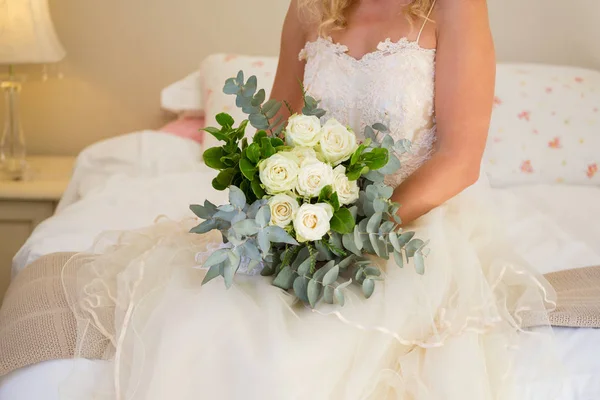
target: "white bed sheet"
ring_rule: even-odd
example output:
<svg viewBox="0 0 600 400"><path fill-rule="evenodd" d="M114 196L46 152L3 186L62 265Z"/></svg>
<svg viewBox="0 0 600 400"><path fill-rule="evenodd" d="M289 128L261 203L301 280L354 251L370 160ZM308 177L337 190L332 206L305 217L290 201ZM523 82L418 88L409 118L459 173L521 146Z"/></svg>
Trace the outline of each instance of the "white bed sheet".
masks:
<svg viewBox="0 0 600 400"><path fill-rule="evenodd" d="M80 168L72 187L73 199L71 204L64 205L56 215L39 226L15 258L13 264L13 273L17 273L29 263L42 255L58 251L83 251L89 248L98 233L108 230L136 229L151 224L157 215L162 214L177 220L191 215L187 208L190 203L198 202L207 197L215 203L224 202L226 195L212 190L210 184L215 173L204 166L186 150L179 157L177 152L182 151L181 144L160 135L145 133L134 138L148 149L159 142L164 148L160 151L139 152L138 159L128 162L102 159L101 167L110 173L98 174L98 168ZM600 227L592 222L600 215L600 188L541 185L494 190L500 202L518 202L529 211L527 219L516 219L514 215L507 214L500 216L506 221L510 221L510 237L514 245L533 266L542 272L592 265L600 265ZM600 399L600 358L596 354L600 339L600 330L584 329L556 329L558 351L571 375L564 393L544 393L543 384L526 388L521 400L595 400ZM58 400L59 386L73 367L83 365L93 377L97 361L69 360L57 360L24 368L0 379L0 400ZM162 157L172 144L170 156L178 158L173 165L153 158ZM541 228L549 233L543 241L527 233ZM86 163L92 165L106 155L101 151L86 158ZM88 176L85 171L92 171L94 176ZM136 162L133 169L130 162Z"/></svg>

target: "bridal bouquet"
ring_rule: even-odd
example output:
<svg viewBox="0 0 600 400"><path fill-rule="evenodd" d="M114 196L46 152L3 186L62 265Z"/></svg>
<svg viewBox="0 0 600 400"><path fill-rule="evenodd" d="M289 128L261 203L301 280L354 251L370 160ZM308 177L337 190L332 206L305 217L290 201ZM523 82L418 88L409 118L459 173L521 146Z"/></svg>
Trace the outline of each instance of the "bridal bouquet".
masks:
<svg viewBox="0 0 600 400"><path fill-rule="evenodd" d="M191 205L191 210L204 221L190 231L199 235L216 229L221 232L225 246L210 255L202 267L208 268L204 283L222 275L228 288L232 285L235 274L239 271L273 277L273 285L292 293L299 299L313 307L320 301L344 305L344 289L353 283L360 285L366 299L373 294L376 281L384 279L372 255L388 260L392 256L399 267L412 258L417 273L424 274L424 258L427 254L426 243L414 237L414 232L403 232L397 212L400 206L391 201L393 189L384 183L384 175L395 173L401 166L397 156L411 149L408 140L394 141L382 123L365 127L365 141L359 144L353 131L334 119L320 123L326 112L318 107L318 101L304 93L304 107L301 115L294 114L286 102L292 116L286 121L278 114L283 104L275 100L265 101L265 90L257 90L257 79L253 75L246 82L242 71L237 76L226 81L224 92L236 96L236 103L249 117L235 128L233 118L225 113L215 116L220 128L205 128L207 132L223 142L223 146L207 149L203 156L206 165L220 172L211 184L217 190L229 189L229 204L217 206L205 200L204 205ZM244 137L248 122L258 130L250 141Z"/></svg>

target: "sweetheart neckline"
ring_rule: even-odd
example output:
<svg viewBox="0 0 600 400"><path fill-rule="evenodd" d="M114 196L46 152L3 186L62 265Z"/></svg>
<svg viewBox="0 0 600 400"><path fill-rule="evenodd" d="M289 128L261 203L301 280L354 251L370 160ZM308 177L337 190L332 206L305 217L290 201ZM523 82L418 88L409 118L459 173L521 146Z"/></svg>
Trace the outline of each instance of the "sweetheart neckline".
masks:
<svg viewBox="0 0 600 400"><path fill-rule="evenodd" d="M389 37L384 40L379 42L375 50L365 53L359 59L347 53L350 49L345 45L335 41L330 37L319 37L312 41L308 41L301 53L305 51L307 46L320 43L323 43L335 50L337 54L342 55L356 63L361 63L372 59L381 54L387 54L394 53L402 49L412 49L435 54L436 50L435 48L424 48L415 41L410 41L407 37L403 37L396 41L392 41Z"/></svg>

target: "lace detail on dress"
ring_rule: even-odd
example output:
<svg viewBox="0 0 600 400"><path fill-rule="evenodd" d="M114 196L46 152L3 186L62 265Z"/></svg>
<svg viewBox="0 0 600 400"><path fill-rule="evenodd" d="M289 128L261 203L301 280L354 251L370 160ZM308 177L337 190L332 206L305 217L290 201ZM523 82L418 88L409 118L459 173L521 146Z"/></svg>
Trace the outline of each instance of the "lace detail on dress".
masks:
<svg viewBox="0 0 600 400"><path fill-rule="evenodd" d="M395 187L431 157L436 134L434 112L434 93L435 49L426 49L404 38L393 43L389 38L379 43L376 50L357 59L349 55L347 46L333 42L331 38L320 38L312 42L308 42L299 55L301 60L306 60L304 83L308 93L321 101L321 107L329 112L324 118L334 117L341 122L350 125L360 136L366 126L380 121L389 127L392 135L396 140L405 138L412 142L412 152L402 155L403 169L395 176L387 177L386 181Z"/></svg>

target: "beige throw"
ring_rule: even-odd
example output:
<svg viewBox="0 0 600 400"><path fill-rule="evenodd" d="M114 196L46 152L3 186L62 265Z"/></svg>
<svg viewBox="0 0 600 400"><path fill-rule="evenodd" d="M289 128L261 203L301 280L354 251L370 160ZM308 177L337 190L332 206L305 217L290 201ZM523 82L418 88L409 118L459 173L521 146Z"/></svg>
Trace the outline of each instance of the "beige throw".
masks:
<svg viewBox="0 0 600 400"><path fill-rule="evenodd" d="M56 253L42 257L28 266L16 276L5 295L0 313L0 376L23 367L50 360L74 358L77 326L75 317L68 304L61 276L64 265L75 253ZM78 352L81 356L91 359L102 359L108 344L101 335L92 331L90 339L83 343ZM73 285L76 277L72 274L64 276L65 285ZM76 270L71 267L69 271Z"/></svg>
<svg viewBox="0 0 600 400"><path fill-rule="evenodd" d="M72 290L75 278L76 265L66 271L67 275L60 279L64 264L72 257L74 253L56 253L43 257L31 264L16 277L6 294L0 313L0 377L19 368L49 360L73 358L75 354L76 332L76 319L68 304L65 294L64 280L67 291ZM558 272L545 275L558 293L558 308L548 317L553 326L570 327L600 328L600 266ZM102 335L92 333L78 351L78 355L90 359L102 359L106 356L108 343L102 340ZM543 320L547 323L548 316L544 315Z"/></svg>

